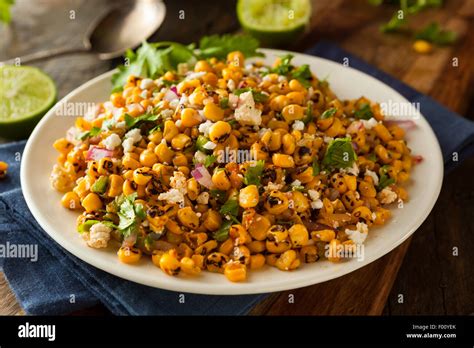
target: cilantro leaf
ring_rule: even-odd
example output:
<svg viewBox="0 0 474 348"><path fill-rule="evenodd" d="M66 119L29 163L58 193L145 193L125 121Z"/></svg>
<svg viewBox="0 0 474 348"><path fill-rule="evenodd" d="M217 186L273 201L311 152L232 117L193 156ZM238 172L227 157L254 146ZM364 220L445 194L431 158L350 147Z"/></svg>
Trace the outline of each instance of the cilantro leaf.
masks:
<svg viewBox="0 0 474 348"><path fill-rule="evenodd" d="M390 178L387 174L384 174L380 176L379 183L377 189L380 191L384 189L384 188L391 185L395 183L395 179L394 178Z"/></svg>
<svg viewBox="0 0 474 348"><path fill-rule="evenodd" d="M448 45L454 43L457 39L457 33L452 31L446 30L441 29L438 23L432 22L415 35L415 39L419 40L423 40L439 45Z"/></svg>
<svg viewBox="0 0 474 348"><path fill-rule="evenodd" d="M219 104L220 108L225 109L229 108L229 99L225 97L221 99L220 98Z"/></svg>
<svg viewBox="0 0 474 348"><path fill-rule="evenodd" d="M214 164L217 160L217 157L213 155L207 155L205 159L203 165L207 168Z"/></svg>
<svg viewBox="0 0 474 348"><path fill-rule="evenodd" d="M372 111L369 103L363 103L359 108L359 109L354 112L354 116L359 119L368 120L372 118L373 117L373 113Z"/></svg>
<svg viewBox="0 0 474 348"><path fill-rule="evenodd" d="M316 157L313 159L312 166L313 172L313 176L315 176L319 175L320 171L320 166L317 158Z"/></svg>
<svg viewBox="0 0 474 348"><path fill-rule="evenodd" d="M132 128L137 127L140 122L153 122L159 119L161 115L146 114L136 117L134 117L126 113L124 116L124 120L126 125L128 128Z"/></svg>
<svg viewBox="0 0 474 348"><path fill-rule="evenodd" d="M100 176L94 183L91 188L91 192L102 194L106 191L108 183L109 180L107 176Z"/></svg>
<svg viewBox="0 0 474 348"><path fill-rule="evenodd" d="M223 215L232 216L236 217L238 215L239 209L239 205L238 201L236 197L232 197L226 201L222 206L219 212Z"/></svg>
<svg viewBox="0 0 474 348"><path fill-rule="evenodd" d="M255 89L249 88L241 88L233 91L233 95L234 94L238 96L246 92L252 92L252 96L255 102L258 103L264 103L268 100L269 96L268 95L258 91L253 90Z"/></svg>
<svg viewBox="0 0 474 348"><path fill-rule="evenodd" d="M213 233L213 238L218 241L221 242L222 242L228 239L229 238L229 234L230 228L233 222L232 220L228 220L224 222L223 222L221 226L217 231Z"/></svg>
<svg viewBox="0 0 474 348"><path fill-rule="evenodd" d="M209 191L212 197L213 196L219 203L223 204L226 202L226 198L227 194L226 191L224 191L216 189L213 189Z"/></svg>
<svg viewBox="0 0 474 348"><path fill-rule="evenodd" d="M225 59L228 53L235 51L241 51L246 58L257 56L264 56L262 53L257 51L259 44L258 40L248 35L238 35L226 34L221 36L218 35L206 36L202 38L199 43L199 51L197 55L201 59L216 57L219 59Z"/></svg>
<svg viewBox="0 0 474 348"><path fill-rule="evenodd" d="M321 120L329 118L334 116L334 115L337 111L337 109L335 108L331 108L329 109L324 111L320 116L320 118Z"/></svg>
<svg viewBox="0 0 474 348"><path fill-rule="evenodd" d="M288 75L291 70L292 68L293 70L293 65L291 65L291 60L293 59L294 55L290 54L286 54L286 55L280 57L280 63L274 68L270 71L279 75Z"/></svg>
<svg viewBox="0 0 474 348"><path fill-rule="evenodd" d="M312 74L311 72L308 64L304 64L297 68L291 72L291 77L299 81L304 87L309 88L311 85L310 81L312 78Z"/></svg>
<svg viewBox="0 0 474 348"><path fill-rule="evenodd" d="M357 160L357 156L353 148L351 138L339 138L332 140L327 149L324 157L322 163L326 168L344 168L351 167L353 163Z"/></svg>
<svg viewBox="0 0 474 348"><path fill-rule="evenodd" d="M255 165L252 166L252 164L249 166L244 176L244 184L247 185L260 185L260 178L264 169L265 160L258 160Z"/></svg>
<svg viewBox="0 0 474 348"><path fill-rule="evenodd" d="M83 132L78 135L78 137L80 140L84 140L90 137L93 137L97 135L101 132L101 128L97 127L93 127L91 130Z"/></svg>
<svg viewBox="0 0 474 348"><path fill-rule="evenodd" d="M83 223L79 225L77 229L79 233L89 232L91 227L96 224L98 223L102 223L104 225L113 229L115 229L118 227L110 221L88 220Z"/></svg>
<svg viewBox="0 0 474 348"><path fill-rule="evenodd" d="M119 212L117 213L119 217L119 224L117 228L121 234L125 237L137 232L140 220L146 218L146 214L141 204L136 204L134 203L137 196L137 192L127 196L121 196L117 201L120 205Z"/></svg>
<svg viewBox="0 0 474 348"><path fill-rule="evenodd" d="M196 141L196 148L200 151L205 153L210 151L203 146L208 143L210 140L206 137L202 135L199 135Z"/></svg>
<svg viewBox="0 0 474 348"><path fill-rule="evenodd" d="M306 125L312 121L313 121L313 114L312 116L313 110L313 101L309 100L311 101L308 101L305 116L303 120L302 120L305 125Z"/></svg>

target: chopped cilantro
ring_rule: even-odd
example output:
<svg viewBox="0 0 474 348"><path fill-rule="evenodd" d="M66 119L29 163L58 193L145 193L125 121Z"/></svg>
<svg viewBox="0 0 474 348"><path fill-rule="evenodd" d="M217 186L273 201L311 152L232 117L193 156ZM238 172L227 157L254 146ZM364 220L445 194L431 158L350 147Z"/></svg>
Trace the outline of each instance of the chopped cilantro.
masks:
<svg viewBox="0 0 474 348"><path fill-rule="evenodd" d="M334 115L337 111L337 109L335 108L331 108L327 110L326 110L321 114L320 119L326 119L334 116Z"/></svg>
<svg viewBox="0 0 474 348"><path fill-rule="evenodd" d="M252 164L248 167L246 172L244 176L244 184L247 185L260 185L260 180L264 167L265 161L263 160L258 160L255 165L252 166Z"/></svg>
<svg viewBox="0 0 474 348"><path fill-rule="evenodd" d="M351 167L353 163L357 160L357 156L354 150L352 145L351 138L339 138L332 140L327 149L324 157L322 163L325 168L344 168Z"/></svg>
<svg viewBox="0 0 474 348"><path fill-rule="evenodd" d="M364 103L360 105L359 109L354 112L354 116L359 119L368 120L372 118L373 117L373 113L372 111L369 103Z"/></svg>

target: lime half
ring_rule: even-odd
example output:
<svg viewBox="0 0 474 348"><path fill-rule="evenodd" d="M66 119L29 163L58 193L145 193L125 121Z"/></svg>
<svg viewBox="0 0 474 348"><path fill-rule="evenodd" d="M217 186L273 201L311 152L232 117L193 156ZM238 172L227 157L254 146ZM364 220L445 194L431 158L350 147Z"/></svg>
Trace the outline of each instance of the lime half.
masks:
<svg viewBox="0 0 474 348"><path fill-rule="evenodd" d="M54 83L50 77L37 68L25 66L2 66L0 69L0 136L15 139L25 138L29 135L34 127L44 114L49 110L56 100L56 88Z"/></svg>
<svg viewBox="0 0 474 348"><path fill-rule="evenodd" d="M280 46L294 42L301 34L310 20L311 13L311 5L310 0L239 0L237 4L237 14L242 27L253 36L259 40L263 46Z"/></svg>

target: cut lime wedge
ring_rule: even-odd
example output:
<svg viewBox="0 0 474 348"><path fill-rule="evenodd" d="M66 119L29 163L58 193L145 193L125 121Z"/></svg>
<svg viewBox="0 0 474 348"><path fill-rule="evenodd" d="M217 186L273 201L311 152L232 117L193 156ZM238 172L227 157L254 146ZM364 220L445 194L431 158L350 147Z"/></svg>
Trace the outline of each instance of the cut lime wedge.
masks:
<svg viewBox="0 0 474 348"><path fill-rule="evenodd" d="M40 70L36 68L27 66L2 66L0 69L0 136L3 137L17 139L27 137L31 132L34 127L44 114L49 110L56 100L56 88L54 83L50 77Z"/></svg>
<svg viewBox="0 0 474 348"><path fill-rule="evenodd" d="M237 4L237 14L242 27L253 36L261 41L261 45L280 46L294 42L304 30L309 21L311 14L311 7L310 0L239 0Z"/></svg>

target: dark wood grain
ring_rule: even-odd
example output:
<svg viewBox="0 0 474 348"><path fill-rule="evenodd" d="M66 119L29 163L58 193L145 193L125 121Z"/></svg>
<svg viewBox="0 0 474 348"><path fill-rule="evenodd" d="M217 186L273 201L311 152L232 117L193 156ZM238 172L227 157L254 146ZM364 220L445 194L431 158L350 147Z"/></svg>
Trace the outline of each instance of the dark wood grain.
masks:
<svg viewBox="0 0 474 348"><path fill-rule="evenodd" d="M273 294L253 309L251 315L310 314L318 315L355 314L367 315L414 314L463 314L474 313L474 272L473 268L474 254L470 252L474 246L474 223L472 216L474 205L472 175L474 160L470 159L446 177L440 197L433 211L413 237L384 257L353 273L331 281L300 289ZM335 41L348 51L436 99L454 111L474 117L472 56L474 45L474 0L446 0L443 10L433 9L424 12L409 22L414 29L419 28L434 20L459 32L461 40L454 46L438 48L430 55L422 56L413 52L411 34L389 35L379 32L379 26L388 20L395 8L390 6L372 7L364 0L314 0L313 14L307 34L289 49L303 51L322 39ZM88 22L105 11L114 2L105 0L87 1L73 1L45 0L38 1L18 0L13 13L16 19L11 27L0 27L0 59L14 56L57 45L78 45ZM234 11L235 1L215 2L167 1L167 17L161 29L153 36L153 40L174 40L186 43L198 40L202 35L238 30ZM119 61L103 62L92 56L82 55L53 59L38 65L51 74L57 83L60 97L91 78L111 68ZM0 314L22 313L5 284L0 281ZM74 314L107 314L105 308L100 306ZM72 22L68 16L70 10L76 10L76 19ZM54 22L47 19L49 11L56 13ZM453 58L459 58L459 67L453 67L451 63ZM459 247L459 256L452 256L453 247ZM294 295L295 303L288 303L289 294ZM184 11L184 20L178 16Z"/></svg>

